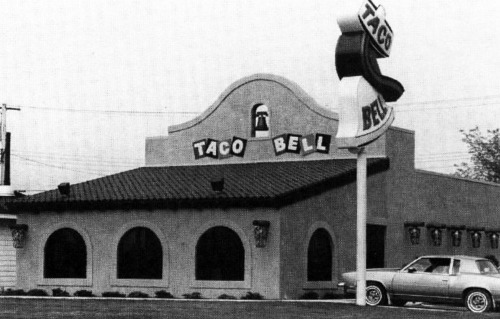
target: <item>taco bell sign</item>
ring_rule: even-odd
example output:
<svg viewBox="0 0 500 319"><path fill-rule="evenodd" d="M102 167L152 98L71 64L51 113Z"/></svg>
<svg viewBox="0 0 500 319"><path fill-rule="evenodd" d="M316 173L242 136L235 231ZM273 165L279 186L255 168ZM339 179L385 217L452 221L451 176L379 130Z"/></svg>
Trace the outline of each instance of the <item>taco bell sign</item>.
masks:
<svg viewBox="0 0 500 319"><path fill-rule="evenodd" d="M336 67L338 76L341 80L338 100L339 110L339 128L336 136L338 148L360 148L372 142L384 134L394 120L394 111L386 102L394 102L400 98L404 91L403 86L396 80L381 73L376 58L385 58L389 56L392 46L394 34L385 17L385 9L381 6L377 6L370 0L365 0L359 9L337 19L342 34L338 40L336 50Z"/></svg>
<svg viewBox="0 0 500 319"><path fill-rule="evenodd" d="M341 82L340 87L339 105L342 105L339 116L339 128L336 136L338 148L352 148L363 147L381 136L388 128L392 123L394 119L394 112L392 107L386 104L384 99L362 76L344 78Z"/></svg>

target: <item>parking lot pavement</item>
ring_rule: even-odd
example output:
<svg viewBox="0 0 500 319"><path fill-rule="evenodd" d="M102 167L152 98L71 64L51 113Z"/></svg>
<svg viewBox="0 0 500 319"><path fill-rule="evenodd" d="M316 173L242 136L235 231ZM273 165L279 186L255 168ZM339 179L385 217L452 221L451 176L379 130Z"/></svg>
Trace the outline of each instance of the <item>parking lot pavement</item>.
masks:
<svg viewBox="0 0 500 319"><path fill-rule="evenodd" d="M460 306L446 305L442 304L438 304L418 303L409 302L403 307L407 308L424 309L430 309L440 311L438 310L445 311L450 311L465 312L469 311L464 307Z"/></svg>

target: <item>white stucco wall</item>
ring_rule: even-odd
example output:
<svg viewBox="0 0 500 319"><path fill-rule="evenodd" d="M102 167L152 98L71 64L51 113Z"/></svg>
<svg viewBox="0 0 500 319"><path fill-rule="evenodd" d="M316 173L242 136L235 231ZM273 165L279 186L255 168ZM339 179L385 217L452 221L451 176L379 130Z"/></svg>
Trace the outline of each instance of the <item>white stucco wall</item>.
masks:
<svg viewBox="0 0 500 319"><path fill-rule="evenodd" d="M9 224L13 222L9 220L0 220L0 289L14 288L16 284L16 250L13 246L11 232L9 228Z"/></svg>

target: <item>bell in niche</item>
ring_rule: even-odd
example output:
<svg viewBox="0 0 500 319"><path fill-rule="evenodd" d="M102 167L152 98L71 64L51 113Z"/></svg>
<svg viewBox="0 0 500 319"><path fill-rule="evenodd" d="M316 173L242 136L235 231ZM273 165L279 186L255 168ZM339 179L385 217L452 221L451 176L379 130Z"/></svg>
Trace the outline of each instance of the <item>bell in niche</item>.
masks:
<svg viewBox="0 0 500 319"><path fill-rule="evenodd" d="M256 121L257 123L255 127L255 137L265 137L269 136L269 128L267 122L268 116L268 112L263 111L259 111L255 113L257 118Z"/></svg>

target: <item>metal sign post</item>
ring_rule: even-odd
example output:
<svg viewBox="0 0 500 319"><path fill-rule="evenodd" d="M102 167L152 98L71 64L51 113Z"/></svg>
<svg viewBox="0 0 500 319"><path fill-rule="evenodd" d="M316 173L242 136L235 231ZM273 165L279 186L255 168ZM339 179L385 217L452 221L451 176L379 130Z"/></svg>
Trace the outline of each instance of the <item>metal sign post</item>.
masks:
<svg viewBox="0 0 500 319"><path fill-rule="evenodd" d="M4 185L5 177L5 161L6 139L6 125L7 105L3 104L1 109L0 124L0 153L1 151L0 158L0 185Z"/></svg>
<svg viewBox="0 0 500 319"><path fill-rule="evenodd" d="M367 154L364 148L359 148L357 154L357 227L356 225L357 233L357 258L356 265L357 263L356 286L356 304L360 306L365 306L366 304L366 256L367 252L366 237L367 205Z"/></svg>

